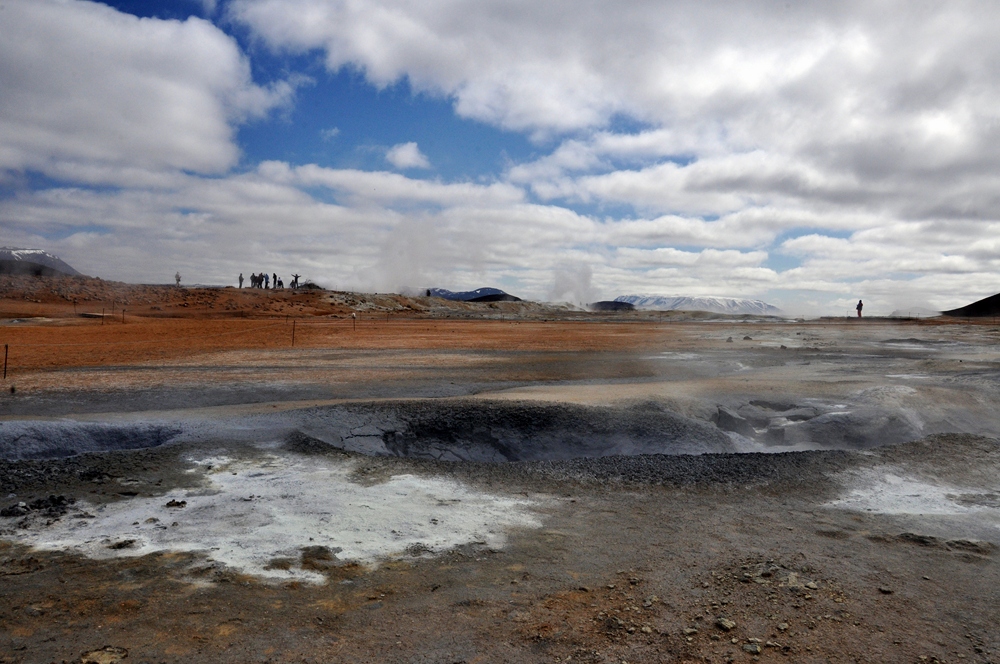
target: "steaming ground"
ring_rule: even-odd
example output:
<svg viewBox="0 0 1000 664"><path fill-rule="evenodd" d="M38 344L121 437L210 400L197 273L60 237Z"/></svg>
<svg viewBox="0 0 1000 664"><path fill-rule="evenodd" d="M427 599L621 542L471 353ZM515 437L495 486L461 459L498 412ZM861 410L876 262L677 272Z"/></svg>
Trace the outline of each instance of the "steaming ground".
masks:
<svg viewBox="0 0 1000 664"><path fill-rule="evenodd" d="M7 515L0 518L0 657L17 662L79 661L80 654L111 644L138 661L633 662L691 661L1000 662L1000 567L1000 429L997 331L987 326L722 321L625 328L593 328L579 341L544 337L559 326L539 325L526 335L510 324L485 348L481 329L449 323L427 338L442 348L406 347L402 326L382 329L381 348L318 347L227 350L175 359L21 373L18 392L0 402L0 492Z"/></svg>

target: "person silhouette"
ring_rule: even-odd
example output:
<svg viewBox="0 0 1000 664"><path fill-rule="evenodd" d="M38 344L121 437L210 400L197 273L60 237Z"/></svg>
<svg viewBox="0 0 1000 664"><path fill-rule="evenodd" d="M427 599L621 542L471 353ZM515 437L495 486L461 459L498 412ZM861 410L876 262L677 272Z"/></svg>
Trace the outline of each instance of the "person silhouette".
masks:
<svg viewBox="0 0 1000 664"><path fill-rule="evenodd" d="M857 316L859 318L863 317L862 316L863 302L859 299L859 301L857 305L856 304Z"/></svg>
<svg viewBox="0 0 1000 664"><path fill-rule="evenodd" d="M179 272L179 270L175 275L175 282L177 287L179 287L181 280L181 276Z"/></svg>
<svg viewBox="0 0 1000 664"><path fill-rule="evenodd" d="M292 274L293 279L290 285L293 289L298 287L298 282L300 275L296 274Z"/></svg>
<svg viewBox="0 0 1000 664"><path fill-rule="evenodd" d="M240 273L238 279L239 284L239 288L242 288L244 282L244 278L242 273Z"/></svg>

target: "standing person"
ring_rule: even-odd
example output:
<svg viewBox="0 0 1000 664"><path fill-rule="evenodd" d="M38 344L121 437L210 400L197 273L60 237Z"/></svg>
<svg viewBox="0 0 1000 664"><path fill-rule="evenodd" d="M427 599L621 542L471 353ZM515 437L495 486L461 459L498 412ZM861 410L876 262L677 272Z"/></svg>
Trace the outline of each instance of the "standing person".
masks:
<svg viewBox="0 0 1000 664"><path fill-rule="evenodd" d="M263 276L264 280L264 288L267 289L269 288L269 281L270 279L268 274L264 272Z"/></svg>
<svg viewBox="0 0 1000 664"><path fill-rule="evenodd" d="M859 318L863 317L862 316L863 302L859 299L859 301L857 305L856 304L857 316Z"/></svg>
<svg viewBox="0 0 1000 664"><path fill-rule="evenodd" d="M279 281L277 276L276 273L272 273L272 282L274 289L278 288L278 283Z"/></svg>
<svg viewBox="0 0 1000 664"><path fill-rule="evenodd" d="M179 287L181 280L181 276L178 270L175 275L175 282L177 287Z"/></svg>
<svg viewBox="0 0 1000 664"><path fill-rule="evenodd" d="M239 284L239 288L242 288L244 282L244 278L242 274L243 273L240 273L238 279Z"/></svg>

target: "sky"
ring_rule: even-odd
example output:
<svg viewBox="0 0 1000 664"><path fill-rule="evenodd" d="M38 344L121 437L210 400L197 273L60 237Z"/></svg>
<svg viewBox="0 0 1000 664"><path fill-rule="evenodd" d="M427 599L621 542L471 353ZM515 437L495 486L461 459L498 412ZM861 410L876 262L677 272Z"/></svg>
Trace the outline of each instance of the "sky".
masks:
<svg viewBox="0 0 1000 664"><path fill-rule="evenodd" d="M1000 6L990 2L862 1L476 0L125 0L105 4L78 0L0 0L0 245L47 249L88 275L138 283L170 283L179 270L185 283L234 284L240 272L298 273L325 287L373 292L498 287L524 298L585 303L630 294L759 298L795 314L845 314L864 298L866 313L887 314L898 308L951 309L1000 291Z"/></svg>

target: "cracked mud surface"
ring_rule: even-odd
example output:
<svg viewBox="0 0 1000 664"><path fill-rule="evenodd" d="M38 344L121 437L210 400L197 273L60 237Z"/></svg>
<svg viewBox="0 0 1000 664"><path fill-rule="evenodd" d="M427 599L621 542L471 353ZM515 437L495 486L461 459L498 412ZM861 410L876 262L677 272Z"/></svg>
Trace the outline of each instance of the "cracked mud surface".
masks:
<svg viewBox="0 0 1000 664"><path fill-rule="evenodd" d="M314 329L290 347L271 347L273 335L235 334L241 341L159 357L134 349L87 363L85 345L12 374L18 390L0 401L0 506L10 516L0 516L0 661L35 663L91 660L149 662L755 662L1000 662L1000 466L997 332L990 326L881 323L693 321L671 323L595 321L395 321L360 339ZM54 326L18 327L19 343L50 342ZM134 325L153 337L188 328L165 319ZM100 329L84 326L73 343L91 342Z"/></svg>

